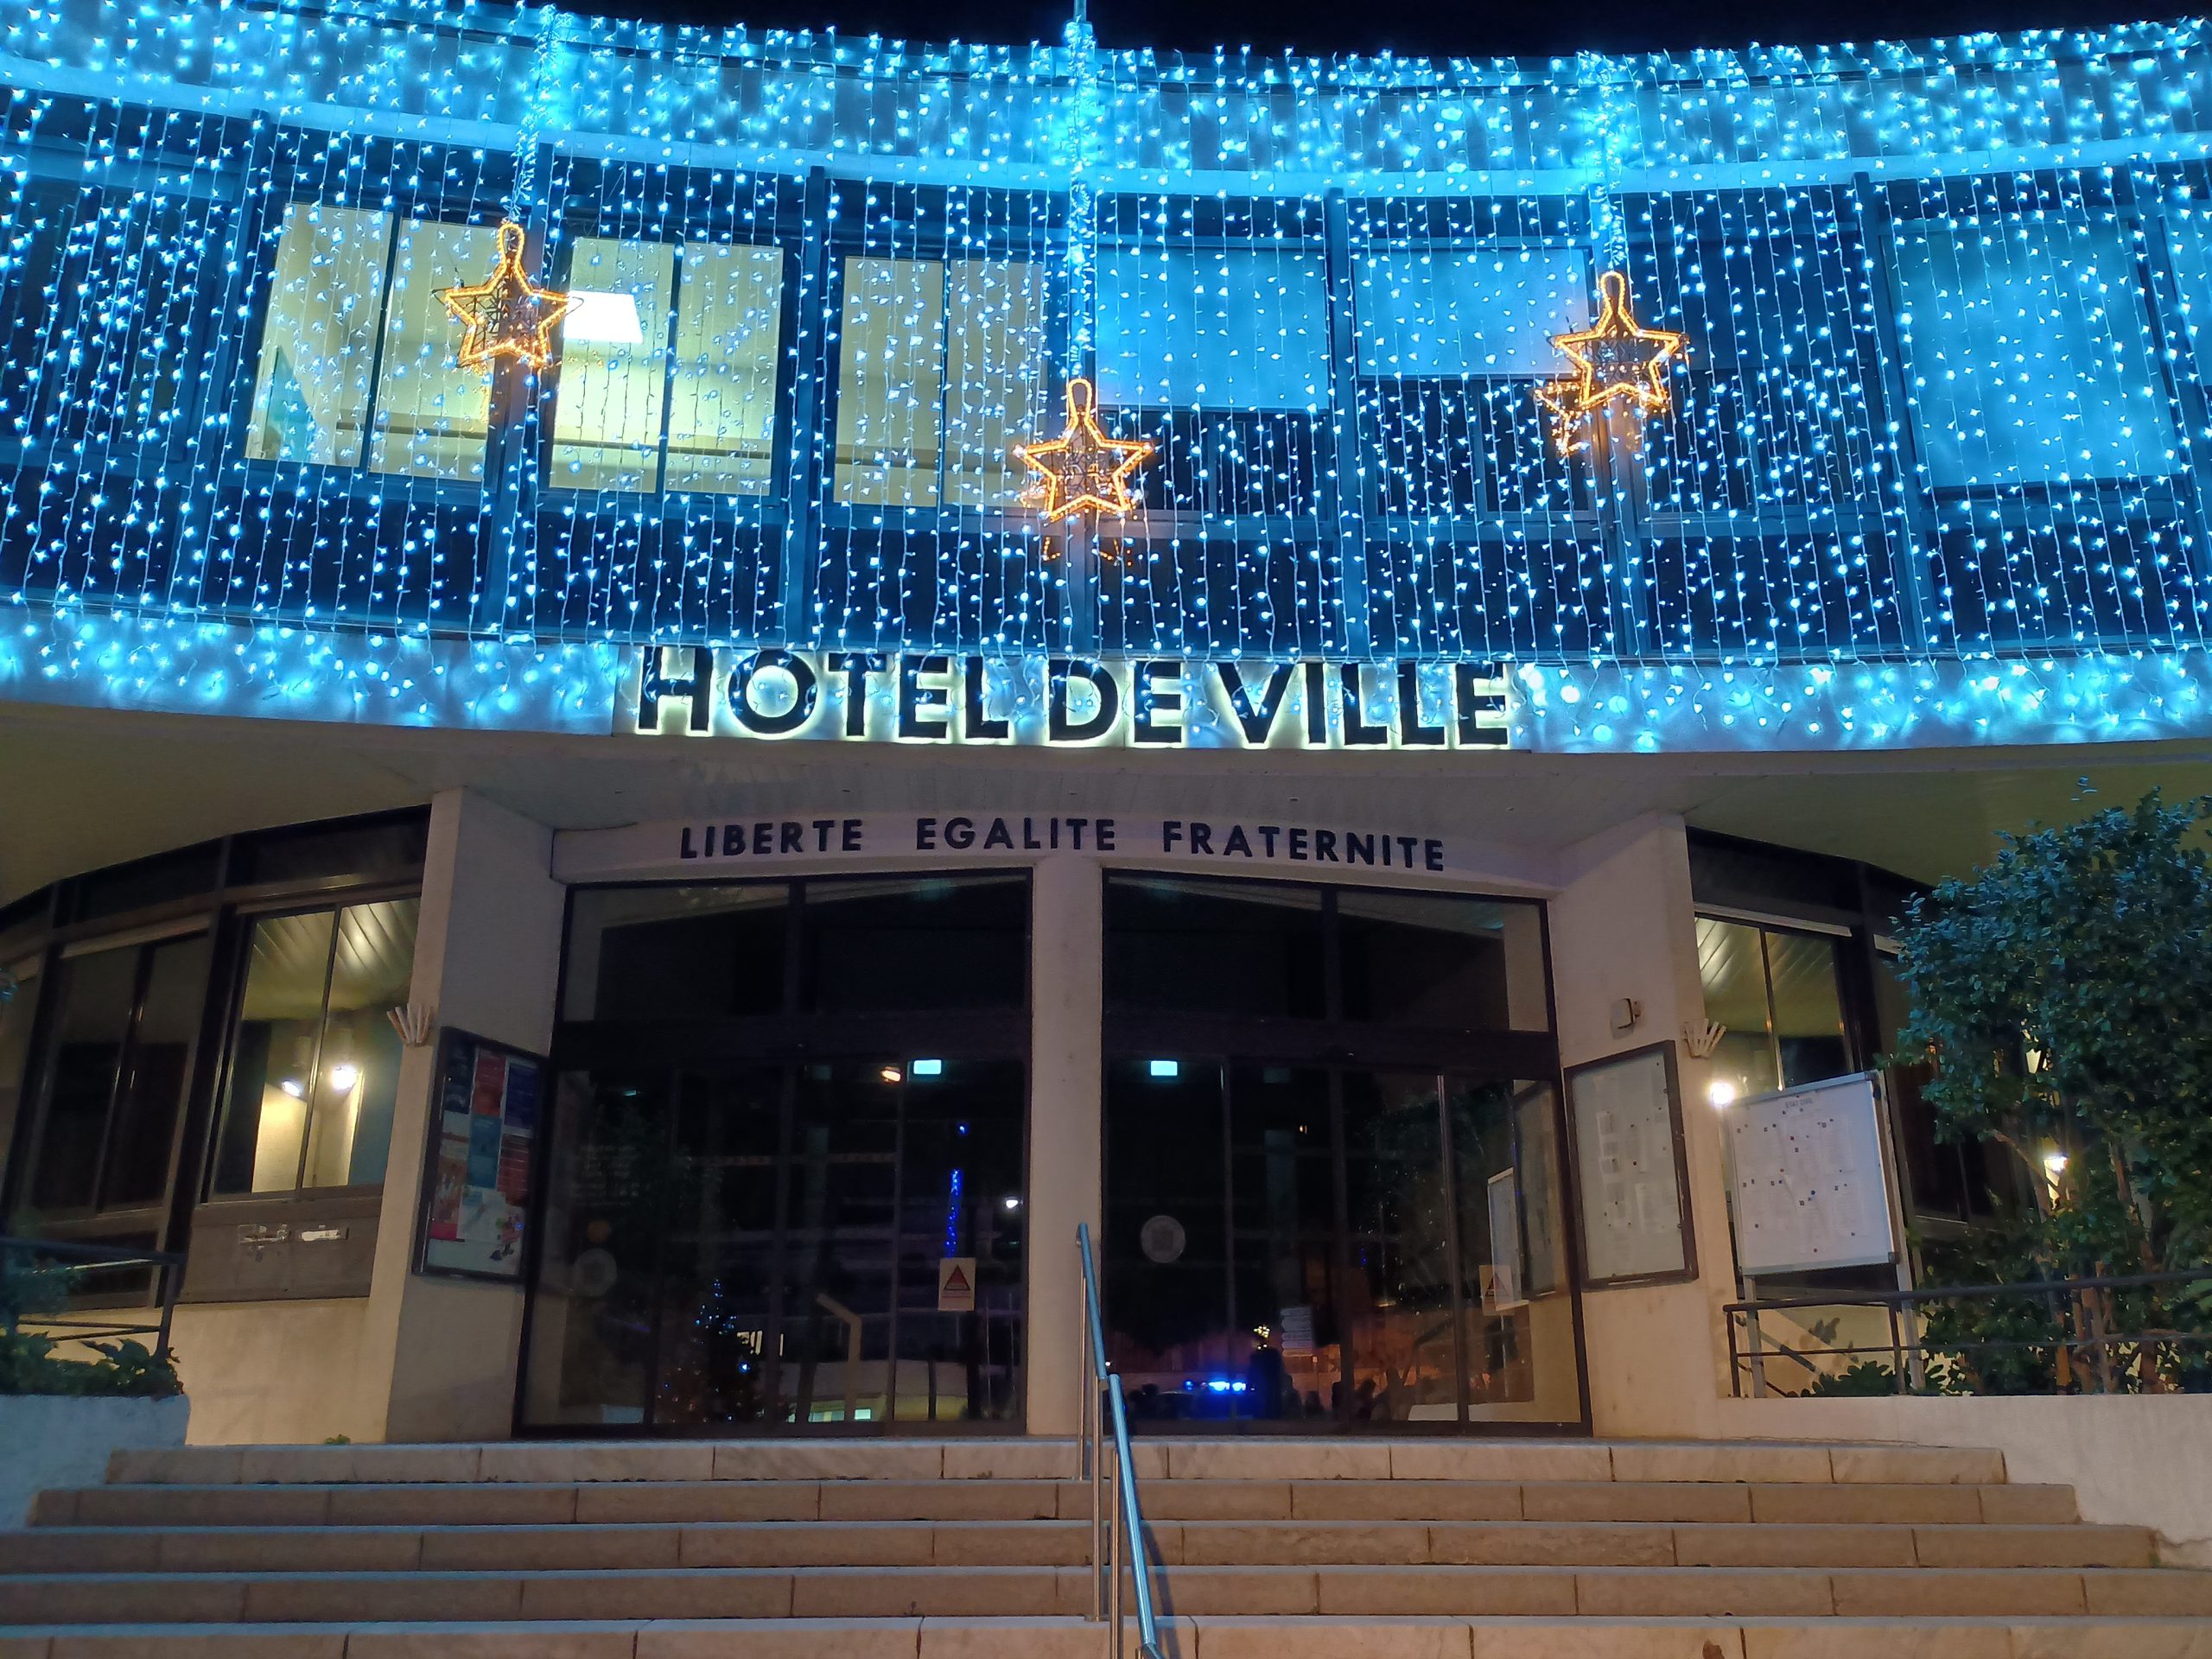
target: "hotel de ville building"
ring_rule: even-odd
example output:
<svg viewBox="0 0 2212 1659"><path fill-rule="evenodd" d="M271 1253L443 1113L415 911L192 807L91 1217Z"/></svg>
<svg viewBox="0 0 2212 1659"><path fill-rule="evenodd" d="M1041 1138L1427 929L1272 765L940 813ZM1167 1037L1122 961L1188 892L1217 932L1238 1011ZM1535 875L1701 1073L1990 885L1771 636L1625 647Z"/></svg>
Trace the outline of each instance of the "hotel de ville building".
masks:
<svg viewBox="0 0 2212 1659"><path fill-rule="evenodd" d="M2212 40L2196 22L1896 44L1532 60L1176 54L1065 41L1014 47L657 27L483 0L261 0L165 11L108 0L32 0L0 25L0 1232L143 1260L111 1301L165 1279L194 1444L431 1442L835 1446L1065 1442L1084 1422L1087 1287L1138 1446L1433 1446L1438 1457L1653 1440L1950 1439L1788 1413L1834 1350L1889 1343L1925 1244L1980 1225L2014 1178L1993 1150L1949 1142L1887 1053L1904 1007L1897 938L1911 896L1993 855L1999 832L2212 781ZM1823 1295L1841 1311L1747 1327L1745 1303Z"/></svg>

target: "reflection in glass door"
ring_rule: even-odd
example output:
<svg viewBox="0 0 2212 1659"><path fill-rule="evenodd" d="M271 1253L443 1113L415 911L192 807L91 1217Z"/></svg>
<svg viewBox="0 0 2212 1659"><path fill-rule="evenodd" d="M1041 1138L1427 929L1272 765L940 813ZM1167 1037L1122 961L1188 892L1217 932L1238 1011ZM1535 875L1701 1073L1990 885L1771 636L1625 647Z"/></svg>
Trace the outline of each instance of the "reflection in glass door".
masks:
<svg viewBox="0 0 2212 1659"><path fill-rule="evenodd" d="M1009 1421L1018 1418L1025 1210L1025 1077L1018 1059L874 1058L563 1077L524 1391L524 1422L684 1428Z"/></svg>
<svg viewBox="0 0 2212 1659"><path fill-rule="evenodd" d="M1566 1267L1554 1090L1548 1084L1420 1071L1154 1057L1110 1061L1106 1100L1105 1299L1109 1354L1129 1389L1133 1414L1146 1422L1358 1427L1494 1421L1576 1422L1582 1415L1573 1313Z"/></svg>

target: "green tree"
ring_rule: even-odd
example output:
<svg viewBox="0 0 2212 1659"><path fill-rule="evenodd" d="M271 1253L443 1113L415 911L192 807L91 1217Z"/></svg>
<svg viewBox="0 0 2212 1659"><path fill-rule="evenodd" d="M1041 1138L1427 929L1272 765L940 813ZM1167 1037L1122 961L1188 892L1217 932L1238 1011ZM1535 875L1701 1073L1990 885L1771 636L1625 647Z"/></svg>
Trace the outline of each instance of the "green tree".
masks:
<svg viewBox="0 0 2212 1659"><path fill-rule="evenodd" d="M2115 1276L2204 1266L2212 1260L2212 868L2198 829L2212 814L2212 797L2168 805L2156 791L2133 807L2102 810L2072 825L2011 836L1993 864L1967 880L1948 880L1910 909L1900 966L1912 1001L1897 1058L1929 1065L1923 1093L1947 1137L2000 1143L2024 1164L2035 1207L1976 1244L1971 1266L2014 1280ZM2107 1387L2128 1354L2101 1352L2088 1338L2121 1330L2205 1330L2207 1308L2202 1298L2163 1289L2078 1297L2061 1318ZM2133 1385L2155 1389L2201 1373L2203 1350L2150 1346L2135 1357ZM2070 1363L2059 1354L2056 1381L2067 1386ZM2025 1310L2008 1308L2004 1324L2018 1326Z"/></svg>

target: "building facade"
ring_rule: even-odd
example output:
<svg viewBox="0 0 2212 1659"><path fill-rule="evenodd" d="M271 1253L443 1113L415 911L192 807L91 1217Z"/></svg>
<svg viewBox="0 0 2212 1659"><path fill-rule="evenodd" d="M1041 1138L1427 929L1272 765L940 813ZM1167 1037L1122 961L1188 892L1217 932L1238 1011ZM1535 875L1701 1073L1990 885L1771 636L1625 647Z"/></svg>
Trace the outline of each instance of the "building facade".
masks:
<svg viewBox="0 0 2212 1659"><path fill-rule="evenodd" d="M1701 1433L1737 1385L1726 1308L1752 1285L1896 1285L1921 1241L1986 1217L2021 1178L1981 1149L1944 1146L1885 1054L1901 1012L1894 936L1913 892L2095 787L2202 786L2212 720L2212 422L2198 337L2212 239L2212 54L2196 23L1853 48L1536 61L1179 58L1061 44L952 48L637 26L483 3L226 9L158 26L105 0L27 10L0 39L0 1135L7 1232L181 1254L177 1348L203 1439L1068 1429L1077 1409L1077 1225L1096 1235L1111 1353L1149 1430ZM1875 1248L1761 1255L1738 1107L1857 1077Z"/></svg>

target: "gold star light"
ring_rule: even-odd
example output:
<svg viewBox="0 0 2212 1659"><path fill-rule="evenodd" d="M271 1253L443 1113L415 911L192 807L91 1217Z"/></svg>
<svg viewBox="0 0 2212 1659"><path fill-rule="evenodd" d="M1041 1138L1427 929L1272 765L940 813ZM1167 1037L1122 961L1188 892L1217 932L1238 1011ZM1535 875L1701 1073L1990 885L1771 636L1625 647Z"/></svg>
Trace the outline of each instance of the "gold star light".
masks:
<svg viewBox="0 0 2212 1659"><path fill-rule="evenodd" d="M1592 328L1554 335L1554 342L1576 365L1574 372L1537 388L1537 397L1553 414L1555 437L1562 454L1573 452L1587 434L1581 417L1620 399L1641 413L1665 410L1670 398L1664 368L1685 349L1685 334L1640 326L1629 306L1624 272L1608 270L1600 276L1601 309Z"/></svg>
<svg viewBox="0 0 2212 1659"><path fill-rule="evenodd" d="M1016 447L1016 452L1037 476L1023 495L1024 501L1039 507L1048 522L1089 510L1122 517L1137 505L1128 483L1130 475L1155 452L1154 444L1143 440L1116 440L1104 435L1095 416L1095 390L1088 378L1071 378L1066 388L1067 426L1059 439Z"/></svg>
<svg viewBox="0 0 2212 1659"><path fill-rule="evenodd" d="M531 282L522 265L524 230L511 219L499 226L499 258L491 276L485 283L437 289L436 296L452 317L466 328L456 358L462 369L481 368L502 355L520 359L534 370L543 369L553 355L552 330L579 302L570 293L538 287Z"/></svg>

